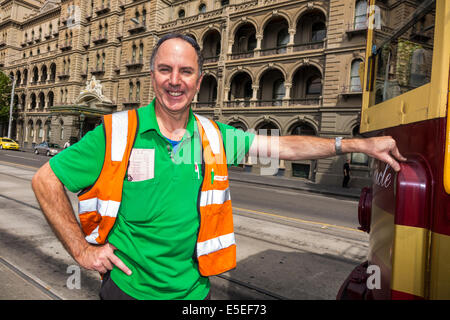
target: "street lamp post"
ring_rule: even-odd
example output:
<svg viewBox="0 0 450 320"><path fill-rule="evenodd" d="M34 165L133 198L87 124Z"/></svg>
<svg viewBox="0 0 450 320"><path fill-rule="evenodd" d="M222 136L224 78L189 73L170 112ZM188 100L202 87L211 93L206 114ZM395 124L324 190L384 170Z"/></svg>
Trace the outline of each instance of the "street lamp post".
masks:
<svg viewBox="0 0 450 320"><path fill-rule="evenodd" d="M81 140L81 139L83 135L82 136L84 122L85 118L85 116L82 112L80 115L80 129L79 140Z"/></svg>
<svg viewBox="0 0 450 320"><path fill-rule="evenodd" d="M10 139L11 139L11 130L12 122L13 104L14 100L15 84L15 78L13 74L12 77L12 90L10 104L9 116L8 133L7 137Z"/></svg>

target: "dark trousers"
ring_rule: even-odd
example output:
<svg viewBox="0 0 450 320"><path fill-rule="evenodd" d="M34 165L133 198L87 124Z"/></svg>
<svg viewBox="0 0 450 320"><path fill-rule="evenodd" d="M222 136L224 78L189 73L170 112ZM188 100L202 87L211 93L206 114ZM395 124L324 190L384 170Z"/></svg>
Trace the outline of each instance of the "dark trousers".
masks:
<svg viewBox="0 0 450 320"><path fill-rule="evenodd" d="M342 187L347 187L348 185L349 179L350 181L350 176L348 175L346 176L344 176Z"/></svg>
<svg viewBox="0 0 450 320"><path fill-rule="evenodd" d="M110 277L110 271L108 271L103 277L103 279L99 295L101 300L137 300L124 292L114 283ZM211 298L211 291L210 291L204 300L210 300Z"/></svg>

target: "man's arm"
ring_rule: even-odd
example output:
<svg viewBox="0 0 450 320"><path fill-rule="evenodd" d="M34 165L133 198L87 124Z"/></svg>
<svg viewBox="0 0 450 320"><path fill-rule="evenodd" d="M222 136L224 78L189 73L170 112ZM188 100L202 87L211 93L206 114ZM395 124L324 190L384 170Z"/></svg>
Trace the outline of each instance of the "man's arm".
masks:
<svg viewBox="0 0 450 320"><path fill-rule="evenodd" d="M330 139L311 136L285 136L275 137L256 135L249 152L249 156L270 157L277 157L282 160L287 160L291 161L296 160L317 159L330 157L336 155L335 150L335 139ZM375 158L387 163L396 171L400 171L400 164L396 161L406 161L397 148L395 140L389 136L377 137L363 139L342 139L342 152L345 153L359 152L364 153L371 157Z"/></svg>
<svg viewBox="0 0 450 320"><path fill-rule="evenodd" d="M41 208L48 222L61 242L69 253L82 267L104 273L111 269L115 265L127 274L132 273L114 253L115 247L110 244L99 246L90 245L86 240L82 230L75 217L72 206L63 185L52 170L48 162L41 167L33 177L32 182L32 187Z"/></svg>

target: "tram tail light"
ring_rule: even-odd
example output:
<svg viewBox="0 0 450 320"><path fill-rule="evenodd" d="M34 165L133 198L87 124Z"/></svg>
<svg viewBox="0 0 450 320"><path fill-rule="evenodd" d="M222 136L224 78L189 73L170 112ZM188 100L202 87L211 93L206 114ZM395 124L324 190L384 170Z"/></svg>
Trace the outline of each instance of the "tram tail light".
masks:
<svg viewBox="0 0 450 320"><path fill-rule="evenodd" d="M360 199L358 207L358 218L360 225L358 229L368 233L370 232L371 215L372 195L372 188L366 187L364 187L361 192Z"/></svg>

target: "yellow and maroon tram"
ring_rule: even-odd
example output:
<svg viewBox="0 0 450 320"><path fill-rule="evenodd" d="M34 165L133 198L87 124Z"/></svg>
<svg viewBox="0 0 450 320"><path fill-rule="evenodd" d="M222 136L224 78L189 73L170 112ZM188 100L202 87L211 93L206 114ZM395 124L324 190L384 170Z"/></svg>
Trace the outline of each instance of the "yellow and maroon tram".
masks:
<svg viewBox="0 0 450 320"><path fill-rule="evenodd" d="M397 173L387 165L379 161L373 161L371 170L373 179L372 187L362 189L358 214L362 230L369 232L369 250L367 261L356 268L342 286L337 299L450 299L450 123L449 119L450 39L450 0L407 1L403 0L371 0L368 9L368 28L366 60L359 72L364 81L360 131L365 136L390 135L396 140L400 151L408 160L401 164L401 171ZM369 282L375 271L379 271L380 280L378 284Z"/></svg>

